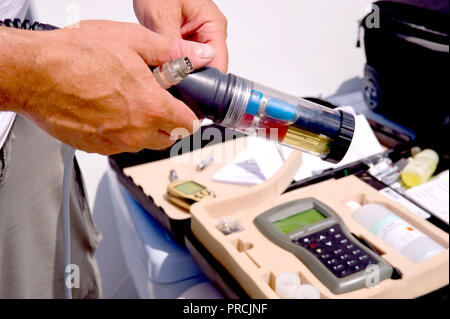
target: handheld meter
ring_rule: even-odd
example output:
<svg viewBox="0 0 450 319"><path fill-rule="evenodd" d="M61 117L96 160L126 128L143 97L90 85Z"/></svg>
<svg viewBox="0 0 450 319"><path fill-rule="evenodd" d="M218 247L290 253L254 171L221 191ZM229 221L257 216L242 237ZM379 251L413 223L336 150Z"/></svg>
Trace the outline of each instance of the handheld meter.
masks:
<svg viewBox="0 0 450 319"><path fill-rule="evenodd" d="M167 194L168 198L171 202L188 210L189 210L191 205L192 205L196 202L216 197L215 194L204 186L196 182L192 181L186 181L178 180L175 171L171 171L171 182L167 188Z"/></svg>
<svg viewBox="0 0 450 319"><path fill-rule="evenodd" d="M374 285L373 281L389 279L394 269L379 256L369 249L359 243L347 229L342 219L330 208L313 197L293 201L274 207L255 218L254 222L257 227L268 239L297 256L333 293L339 294ZM371 265L371 270L367 269Z"/></svg>

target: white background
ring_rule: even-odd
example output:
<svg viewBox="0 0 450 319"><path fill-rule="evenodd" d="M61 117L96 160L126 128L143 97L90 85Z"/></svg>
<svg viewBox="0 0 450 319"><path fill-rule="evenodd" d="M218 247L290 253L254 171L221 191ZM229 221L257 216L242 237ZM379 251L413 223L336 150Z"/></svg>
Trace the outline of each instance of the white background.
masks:
<svg viewBox="0 0 450 319"><path fill-rule="evenodd" d="M371 1L367 0L348 0L342 1L328 0L216 0L217 4L227 17L229 25L228 41L230 62L229 71L241 76L298 96L330 96L345 80L361 75L365 61L363 50L355 48L357 38L358 22L365 14ZM33 18L44 23L49 23L59 26L64 26L71 22L70 17L73 3L78 6L81 19L108 19L120 21L137 22L132 7L132 0L32 0ZM107 159L102 156L76 152L85 178L89 200L95 216L104 216L100 210L105 206L96 203L96 196L103 192L98 186L107 167ZM105 298L110 295L113 286L108 283L121 280L108 268L109 274L102 273ZM98 226L106 234L109 224L107 218L96 218L96 223L105 223Z"/></svg>

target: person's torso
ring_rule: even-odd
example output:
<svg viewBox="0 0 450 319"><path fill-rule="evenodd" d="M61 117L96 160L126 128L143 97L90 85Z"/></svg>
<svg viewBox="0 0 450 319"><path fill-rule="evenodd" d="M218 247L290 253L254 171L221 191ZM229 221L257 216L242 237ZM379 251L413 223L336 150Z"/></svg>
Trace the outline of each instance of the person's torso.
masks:
<svg viewBox="0 0 450 319"><path fill-rule="evenodd" d="M0 0L0 20L3 20L8 18L15 19L13 18L18 18L23 19L29 6L31 0Z"/></svg>

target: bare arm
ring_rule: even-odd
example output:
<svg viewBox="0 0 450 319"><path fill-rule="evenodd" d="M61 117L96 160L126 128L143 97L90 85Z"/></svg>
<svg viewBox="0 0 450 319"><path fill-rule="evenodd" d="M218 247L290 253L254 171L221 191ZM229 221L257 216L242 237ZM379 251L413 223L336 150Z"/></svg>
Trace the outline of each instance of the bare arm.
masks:
<svg viewBox="0 0 450 319"><path fill-rule="evenodd" d="M185 128L192 132L195 115L187 106L159 87L147 65L159 65L168 60L184 55L192 57L196 66L201 67L214 58L214 50L207 46L181 40L175 40L152 32L138 25L105 21L84 21L79 29L63 29L54 31L38 32L0 28L0 110L10 110L24 115L55 138L84 151L108 154L139 151L144 148L163 148L171 145L170 132L176 128Z"/></svg>
<svg viewBox="0 0 450 319"><path fill-rule="evenodd" d="M34 61L39 54L39 47L36 42L37 37L26 32L7 28L0 28L0 43L3 43L0 47L0 110L5 111L19 111L18 106L26 104L25 97L30 94L28 92L33 90L33 84L36 80L31 77L30 71Z"/></svg>

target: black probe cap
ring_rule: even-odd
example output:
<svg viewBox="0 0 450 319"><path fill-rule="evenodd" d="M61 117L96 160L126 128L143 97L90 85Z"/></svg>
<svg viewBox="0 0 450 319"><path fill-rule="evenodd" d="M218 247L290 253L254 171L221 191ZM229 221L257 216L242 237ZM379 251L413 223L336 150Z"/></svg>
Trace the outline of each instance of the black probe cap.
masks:
<svg viewBox="0 0 450 319"><path fill-rule="evenodd" d="M205 67L191 73L182 81L174 87L169 90L175 97L180 99L190 107L196 114L200 118L208 118L217 123L221 122L225 116L231 101L233 89L237 79L232 75L225 74L215 68L209 67Z"/></svg>
<svg viewBox="0 0 450 319"><path fill-rule="evenodd" d="M355 119L353 115L344 111L340 111L341 115L341 124L340 129L338 135L333 138L333 140L330 153L322 160L324 160L335 164L340 162L346 154L350 146L354 134L355 126Z"/></svg>

